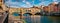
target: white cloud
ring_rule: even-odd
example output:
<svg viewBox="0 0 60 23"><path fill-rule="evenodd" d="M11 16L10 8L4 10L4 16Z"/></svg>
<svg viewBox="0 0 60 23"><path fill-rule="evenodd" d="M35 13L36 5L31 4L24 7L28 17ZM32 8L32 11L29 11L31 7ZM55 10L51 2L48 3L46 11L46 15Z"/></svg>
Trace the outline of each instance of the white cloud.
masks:
<svg viewBox="0 0 60 23"><path fill-rule="evenodd" d="M30 5L30 3L28 2L25 3L28 5Z"/></svg>
<svg viewBox="0 0 60 23"><path fill-rule="evenodd" d="M28 6L31 6L30 2L26 2L27 7Z"/></svg>
<svg viewBox="0 0 60 23"><path fill-rule="evenodd" d="M10 0L6 2L5 1L5 5L9 7L16 7L16 8L21 6L19 4L21 3L17 2L13 2Z"/></svg>
<svg viewBox="0 0 60 23"><path fill-rule="evenodd" d="M23 7L25 7L28 8L33 6L29 3L31 2L25 2L26 4L19 2L13 2L10 0L6 2L5 1L5 5L7 5L9 7L18 8ZM26 0L24 0L24 1L25 1Z"/></svg>
<svg viewBox="0 0 60 23"><path fill-rule="evenodd" d="M35 6L41 6L42 5L46 6L52 2L47 1L43 1L45 2L42 2Z"/></svg>

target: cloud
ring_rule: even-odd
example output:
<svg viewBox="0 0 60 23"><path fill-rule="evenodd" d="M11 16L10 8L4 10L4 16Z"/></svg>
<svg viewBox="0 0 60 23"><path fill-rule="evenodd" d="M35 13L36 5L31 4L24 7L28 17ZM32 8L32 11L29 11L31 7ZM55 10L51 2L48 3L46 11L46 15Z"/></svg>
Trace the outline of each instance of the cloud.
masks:
<svg viewBox="0 0 60 23"><path fill-rule="evenodd" d="M52 1L56 1L58 0L54 0Z"/></svg>
<svg viewBox="0 0 60 23"><path fill-rule="evenodd" d="M43 1L45 2L42 2L36 5L37 6L41 6L42 5L46 6L52 2L47 1Z"/></svg>
<svg viewBox="0 0 60 23"><path fill-rule="evenodd" d="M27 1L23 0L22 2L26 2Z"/></svg>
<svg viewBox="0 0 60 23"><path fill-rule="evenodd" d="M30 2L26 2L26 4L28 7L32 6Z"/></svg>
<svg viewBox="0 0 60 23"><path fill-rule="evenodd" d="M17 8L23 7L28 8L33 6L30 4L31 3L26 1L25 3L25 0L24 0L21 2L13 2L10 0L8 1L6 1L5 4L6 6L16 8Z"/></svg>
<svg viewBox="0 0 60 23"><path fill-rule="evenodd" d="M17 2L13 2L10 0L6 2L5 1L5 5L9 7L20 7L19 3L20 4L21 3Z"/></svg>
<svg viewBox="0 0 60 23"><path fill-rule="evenodd" d="M26 2L27 5L30 5L30 2Z"/></svg>

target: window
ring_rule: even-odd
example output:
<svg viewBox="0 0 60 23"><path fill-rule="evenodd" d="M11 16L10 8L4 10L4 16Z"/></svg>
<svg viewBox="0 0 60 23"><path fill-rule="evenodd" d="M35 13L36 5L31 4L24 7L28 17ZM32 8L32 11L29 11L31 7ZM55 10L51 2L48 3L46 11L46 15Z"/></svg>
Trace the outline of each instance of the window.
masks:
<svg viewBox="0 0 60 23"><path fill-rule="evenodd" d="M31 10L26 10L26 12L31 12Z"/></svg>

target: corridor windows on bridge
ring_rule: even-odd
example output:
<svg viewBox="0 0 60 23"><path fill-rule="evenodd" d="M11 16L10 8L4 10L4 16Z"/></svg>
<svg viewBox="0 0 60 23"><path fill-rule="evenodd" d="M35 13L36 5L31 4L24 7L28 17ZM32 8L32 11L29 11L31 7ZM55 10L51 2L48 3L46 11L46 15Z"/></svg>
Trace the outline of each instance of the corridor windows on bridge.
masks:
<svg viewBox="0 0 60 23"><path fill-rule="evenodd" d="M31 10L26 10L27 13L31 12Z"/></svg>

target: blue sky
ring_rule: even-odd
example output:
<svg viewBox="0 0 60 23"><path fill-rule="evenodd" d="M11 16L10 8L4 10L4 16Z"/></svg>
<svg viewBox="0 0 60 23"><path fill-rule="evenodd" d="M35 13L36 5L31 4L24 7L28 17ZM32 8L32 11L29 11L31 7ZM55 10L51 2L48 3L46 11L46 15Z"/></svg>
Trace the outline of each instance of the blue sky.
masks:
<svg viewBox="0 0 60 23"><path fill-rule="evenodd" d="M36 6L39 6L43 4L46 6L54 1L55 1L59 2L60 0L6 0L4 1L6 6L11 7L15 7L13 8L17 7L16 8L22 7L29 8L34 6L32 5Z"/></svg>

